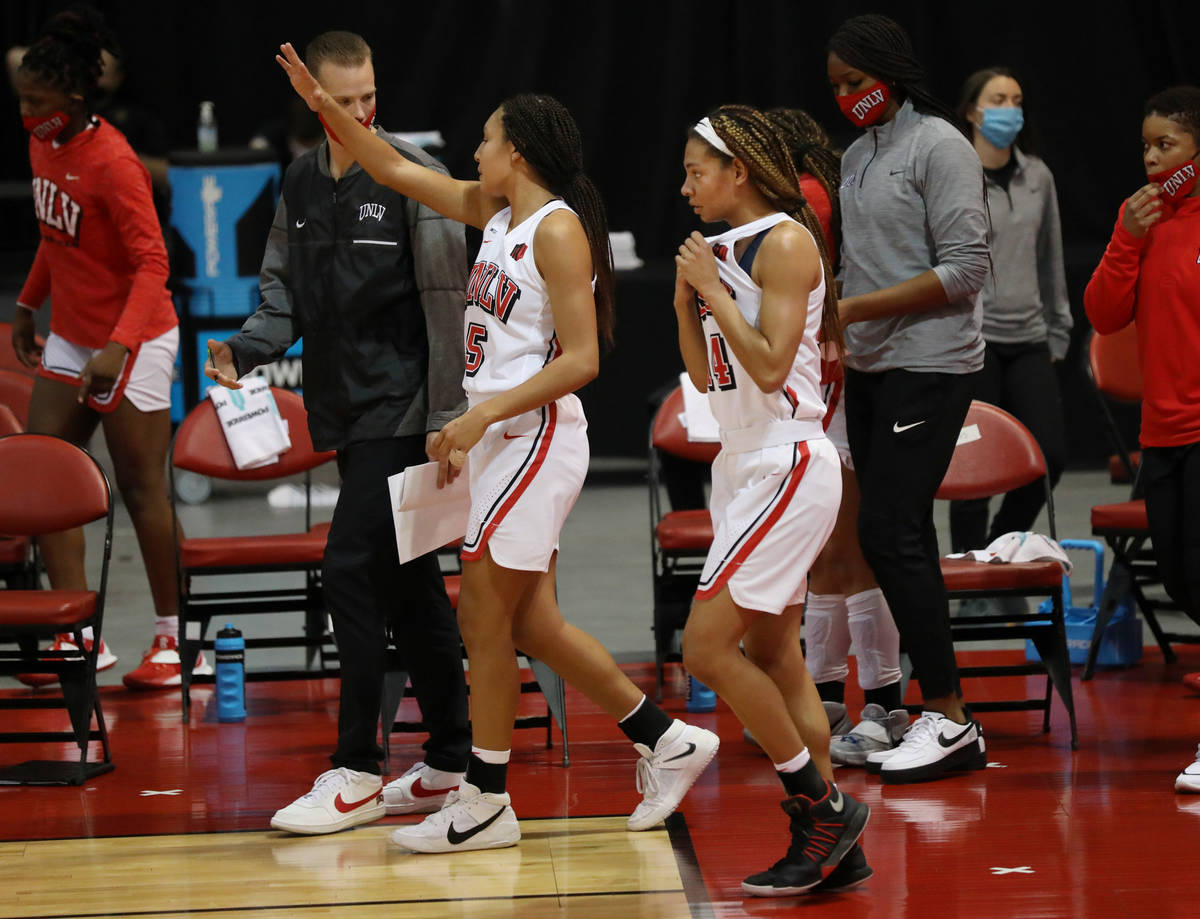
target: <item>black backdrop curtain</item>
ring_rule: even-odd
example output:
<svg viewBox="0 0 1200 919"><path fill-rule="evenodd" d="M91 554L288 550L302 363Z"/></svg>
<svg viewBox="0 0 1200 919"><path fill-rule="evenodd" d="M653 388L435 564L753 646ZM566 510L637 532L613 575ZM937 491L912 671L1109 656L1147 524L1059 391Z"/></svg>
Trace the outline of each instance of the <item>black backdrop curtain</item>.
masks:
<svg viewBox="0 0 1200 919"><path fill-rule="evenodd" d="M1072 292L1078 316L1081 290L1109 235L1119 202L1144 181L1140 161L1140 108L1149 93L1171 84L1200 81L1200 47L1193 3L1135 0L1085 5L1016 1L1005 3L812 3L781 0L620 0L583 3L543 0L441 0L426 4L355 0L319 4L222 0L189 3L102 0L95 5L106 14L125 47L130 92L163 117L173 147L193 147L199 101L214 100L223 144L244 144L258 126L282 113L292 91L272 57L280 40L301 46L319 31L338 27L362 33L374 48L381 124L392 130L440 129L448 142L444 157L453 174L470 178L483 120L507 94L530 89L555 94L574 112L583 132L588 167L606 199L612 228L632 230L643 258L666 258L695 222L678 194L684 128L719 102L801 106L813 113L845 145L855 136L835 108L824 73L824 43L835 26L847 16L868 11L888 12L910 30L934 92L953 105L964 76L980 67L999 63L1013 68L1025 88L1027 118L1041 139L1041 153L1057 177ZM9 1L0 14L3 46L29 42L47 17L68 4L54 0ZM7 116L0 120L0 180L27 177L25 142L10 89L4 88ZM630 335L629 317L623 313L621 335ZM0 237L12 244L12 227L0 229Z"/></svg>

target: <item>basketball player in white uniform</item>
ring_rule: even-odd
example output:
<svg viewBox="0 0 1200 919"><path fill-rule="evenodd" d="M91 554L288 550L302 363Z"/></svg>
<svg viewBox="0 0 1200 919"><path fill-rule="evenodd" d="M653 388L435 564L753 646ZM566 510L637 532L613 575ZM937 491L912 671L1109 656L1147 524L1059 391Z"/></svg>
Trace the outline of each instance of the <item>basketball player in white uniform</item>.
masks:
<svg viewBox="0 0 1200 919"><path fill-rule="evenodd" d="M824 437L819 332L827 342L839 342L834 299L827 296L817 220L804 201L788 151L763 114L745 106L724 106L694 126L686 147L683 193L704 222L727 221L733 229L708 239L694 232L678 251L675 302L681 350L692 383L705 392L721 430L722 451L714 462L711 504L714 537L684 635L685 667L724 698L772 759L788 795L782 806L791 818L792 844L782 861L742 882L744 893L785 897L819 886L838 890L860 882L872 873L857 845L870 811L832 784L828 720L800 651L799 639L807 572L833 528L842 489L837 449Z"/></svg>
<svg viewBox="0 0 1200 919"><path fill-rule="evenodd" d="M435 442L435 452L461 467L468 455L472 509L463 548L464 571L458 614L471 669L471 708L474 744L465 779L440 812L391 834L394 842L416 852L443 852L512 846L521 836L505 787L511 735L520 693L516 649L541 660L612 715L638 750L637 785L645 794L626 824L630 830L647 830L669 815L718 750L717 735L673 719L646 698L595 639L563 621L555 596L555 565L559 531L582 486L588 459L586 423L574 391L596 376L599 360L598 334L609 338L612 318L612 270L602 201L583 171L581 138L569 112L552 97L524 94L507 99L488 119L476 155L480 181L457 181L408 161L353 119L314 80L289 44L278 58L299 94L328 124L371 177L449 217L485 230L483 243L468 282L465 330L467 412L444 427Z"/></svg>

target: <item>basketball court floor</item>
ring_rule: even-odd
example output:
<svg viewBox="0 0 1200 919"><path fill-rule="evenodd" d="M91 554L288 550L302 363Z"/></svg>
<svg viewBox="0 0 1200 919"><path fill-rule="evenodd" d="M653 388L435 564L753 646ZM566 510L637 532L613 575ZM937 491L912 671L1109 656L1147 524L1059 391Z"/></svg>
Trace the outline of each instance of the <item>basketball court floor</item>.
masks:
<svg viewBox="0 0 1200 919"><path fill-rule="evenodd" d="M178 693L130 694L119 685L148 642L152 614L132 532L121 511L105 632L122 661L101 681L116 769L77 788L0 787L0 917L196 916L229 917L704 917L820 915L835 917L1191 917L1200 894L1193 856L1200 844L1200 796L1174 795L1172 782L1200 742L1200 699L1180 684L1182 674L1200 669L1200 646L1180 646L1180 661L1168 666L1152 646L1133 669L1101 671L1092 682L1074 684L1081 747L1072 752L1066 713L1056 698L1049 734L1042 734L1040 713L984 714L989 769L923 785L886 787L857 770L838 769L838 782L873 808L863 843L876 875L852 893L763 900L742 898L738 882L781 856L788 842L780 787L764 754L743 739L739 723L722 703L713 714L685 715L683 672L671 664L664 696L666 710L718 732L722 751L663 828L636 834L624 831L624 820L639 798L634 785L635 752L607 717L578 693L566 692L570 766L562 765L562 734L538 729L516 732L509 787L524 836L518 848L449 856L406 855L387 840L396 818L331 836L302 838L269 830L271 813L304 792L327 765L336 727L337 683L328 679L247 684L249 717L241 724L218 724L210 687L196 688L191 723L181 724ZM641 687L653 694L648 525L644 486L608 483L588 487L563 533L560 598L567 616L597 634ZM297 527L297 510L270 510L260 490L219 489L206 504L184 509L184 525L196 535ZM1057 489L1060 536L1087 536L1087 507L1121 497L1099 474L1074 472ZM1031 676L966 681L968 700L1040 693L1043 682ZM391 770L396 776L421 755L419 735L393 734ZM70 754L66 748L4 745L0 763ZM963 661L1017 661L1024 649L1004 643L961 654ZM1084 600L1091 591L1090 565L1082 558L1074 584ZM65 715L37 712L5 715L28 727ZM523 696L522 713L545 712L540 695ZM854 710L862 703L852 672L846 700ZM400 717L417 720L415 704L406 699ZM28 692L13 681L3 682L3 694Z"/></svg>

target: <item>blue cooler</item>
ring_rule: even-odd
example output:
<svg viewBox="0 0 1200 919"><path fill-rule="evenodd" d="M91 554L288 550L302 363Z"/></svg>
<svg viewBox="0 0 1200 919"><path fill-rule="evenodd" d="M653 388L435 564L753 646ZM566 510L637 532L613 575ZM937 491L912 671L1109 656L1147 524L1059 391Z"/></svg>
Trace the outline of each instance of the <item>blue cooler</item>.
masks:
<svg viewBox="0 0 1200 919"><path fill-rule="evenodd" d="M1092 605L1081 607L1073 606L1070 582L1066 575L1063 579L1063 596L1066 640L1070 661L1074 665L1082 665L1086 662L1098 616L1098 606L1105 589L1104 566L1104 546L1098 541L1065 539L1058 542L1066 550L1091 550L1095 556L1094 600ZM1133 596L1126 596L1120 601L1103 633L1097 659L1097 666L1116 667L1130 667L1143 657L1142 619L1135 613ZM1032 641L1026 640L1026 660L1041 660ZM1049 614L1052 610L1052 601L1048 599L1039 606L1039 612Z"/></svg>
<svg viewBox="0 0 1200 919"><path fill-rule="evenodd" d="M172 191L171 236L172 268L181 327L177 380L172 393L172 420L178 422L202 396L208 382L201 371L207 358L206 339L227 337L240 328L242 320L256 310L260 300L258 282L263 253L274 216L280 185L280 167L271 152L238 148L209 153L182 151L170 154L168 176ZM288 355L298 364L299 343Z"/></svg>

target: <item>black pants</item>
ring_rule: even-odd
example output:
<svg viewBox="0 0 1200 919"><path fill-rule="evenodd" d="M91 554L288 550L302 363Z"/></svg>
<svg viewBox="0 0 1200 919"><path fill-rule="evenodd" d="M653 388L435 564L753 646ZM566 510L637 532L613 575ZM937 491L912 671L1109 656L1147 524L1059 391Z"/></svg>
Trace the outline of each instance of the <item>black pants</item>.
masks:
<svg viewBox="0 0 1200 919"><path fill-rule="evenodd" d="M977 374L964 375L893 370L879 373L865 373L847 369L845 397L848 439L862 495L858 523L860 545L893 614L905 652L909 653L924 699L938 698L958 693L958 675L951 636L948 604L940 567L938 546L932 511L935 494L946 472L970 403Z"/></svg>
<svg viewBox="0 0 1200 919"><path fill-rule="evenodd" d="M987 343L985 366L979 377L974 398L999 406L1012 414L1030 430L1043 452L1052 486L1057 484L1067 459L1062 406L1057 377L1045 341L1019 344ZM1045 485L1039 480L1012 491L1004 496L989 529L988 524L989 503L987 499L952 502L950 506L950 527L952 551L963 552L984 547L1004 533L1031 529L1045 502Z"/></svg>
<svg viewBox="0 0 1200 919"><path fill-rule="evenodd" d="M1142 449L1141 480L1143 484L1154 554L1159 575L1169 595L1194 620L1200 623L1200 442L1178 447L1147 447Z"/></svg>
<svg viewBox="0 0 1200 919"><path fill-rule="evenodd" d="M430 736L424 747L426 764L445 771L465 771L471 743L460 636L435 554L430 554L401 565L398 560L387 482L390 475L426 461L423 435L358 442L339 451L337 459L342 482L324 556L323 581L326 601L332 617L342 671L337 748L331 759L334 766L379 774L383 751L377 743L388 637L391 633L409 675Z"/></svg>

